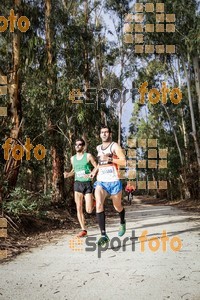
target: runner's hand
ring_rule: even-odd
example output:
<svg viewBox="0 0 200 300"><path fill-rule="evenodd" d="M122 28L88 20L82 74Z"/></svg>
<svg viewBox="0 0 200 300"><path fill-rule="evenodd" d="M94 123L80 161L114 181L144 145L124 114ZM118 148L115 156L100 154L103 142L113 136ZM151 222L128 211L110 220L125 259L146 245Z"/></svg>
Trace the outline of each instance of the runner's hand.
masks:
<svg viewBox="0 0 200 300"><path fill-rule="evenodd" d="M66 178L69 177L69 173L65 171L63 174L65 179Z"/></svg>
<svg viewBox="0 0 200 300"><path fill-rule="evenodd" d="M82 177L86 178L90 178L89 177L90 174L86 174Z"/></svg>
<svg viewBox="0 0 200 300"><path fill-rule="evenodd" d="M96 175L91 172L92 173L88 174L88 177L92 179L95 177L95 176Z"/></svg>

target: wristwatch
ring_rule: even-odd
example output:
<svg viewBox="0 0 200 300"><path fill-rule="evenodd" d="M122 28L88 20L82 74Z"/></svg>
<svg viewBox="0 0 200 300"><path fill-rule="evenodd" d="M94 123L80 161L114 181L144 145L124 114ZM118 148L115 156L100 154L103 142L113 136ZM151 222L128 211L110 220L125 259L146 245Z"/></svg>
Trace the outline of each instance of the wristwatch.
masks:
<svg viewBox="0 0 200 300"><path fill-rule="evenodd" d="M111 157L109 157L108 160L109 163L112 163L113 162L113 158Z"/></svg>

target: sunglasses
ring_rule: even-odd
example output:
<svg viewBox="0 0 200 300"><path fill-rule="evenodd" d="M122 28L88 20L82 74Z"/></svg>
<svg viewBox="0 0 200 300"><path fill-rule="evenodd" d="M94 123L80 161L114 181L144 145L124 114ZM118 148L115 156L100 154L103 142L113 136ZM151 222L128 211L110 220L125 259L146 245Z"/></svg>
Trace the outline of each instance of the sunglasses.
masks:
<svg viewBox="0 0 200 300"><path fill-rule="evenodd" d="M83 144L75 144L75 147L83 146Z"/></svg>

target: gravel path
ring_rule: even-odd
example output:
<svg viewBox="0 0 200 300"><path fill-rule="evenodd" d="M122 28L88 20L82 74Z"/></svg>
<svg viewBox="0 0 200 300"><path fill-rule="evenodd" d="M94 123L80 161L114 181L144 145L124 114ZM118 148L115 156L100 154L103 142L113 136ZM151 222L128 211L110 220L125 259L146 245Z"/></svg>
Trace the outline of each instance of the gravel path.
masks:
<svg viewBox="0 0 200 300"><path fill-rule="evenodd" d="M94 241L99 235L98 227L90 229L86 246L86 239L82 240L83 244L79 246L74 232L70 231L63 237L52 243L33 249L29 252L22 254L12 261L0 264L0 299L6 300L10 299L21 300L49 300L53 299L66 300L76 299L81 300L101 300L107 299L124 300L130 299L139 300L162 300L167 299L200 300L200 218L198 214L187 212L167 206L158 206L142 205L138 204L126 208L127 231L124 237L120 239L116 238L111 240L109 247L106 251L91 250L96 247ZM118 218L107 219L107 232L110 238L117 237L118 225ZM164 230L167 234L168 241L160 240ZM146 234L146 242L140 242L142 234ZM173 251L182 244L182 248L178 251ZM162 250L166 244L166 251Z"/></svg>

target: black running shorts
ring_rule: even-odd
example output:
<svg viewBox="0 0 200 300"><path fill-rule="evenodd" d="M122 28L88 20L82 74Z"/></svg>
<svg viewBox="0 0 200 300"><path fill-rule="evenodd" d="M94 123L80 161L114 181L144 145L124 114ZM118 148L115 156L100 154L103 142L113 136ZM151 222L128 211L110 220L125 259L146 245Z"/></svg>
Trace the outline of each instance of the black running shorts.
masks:
<svg viewBox="0 0 200 300"><path fill-rule="evenodd" d="M93 187L92 189L92 185L90 181L86 182L75 181L74 184L74 191L81 193L84 195L90 193L92 193Z"/></svg>

